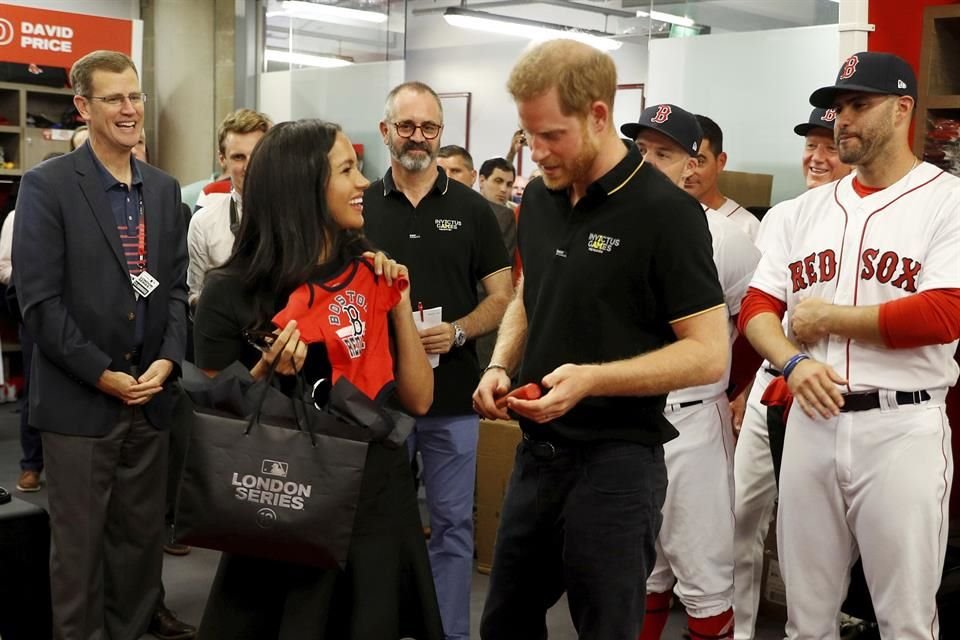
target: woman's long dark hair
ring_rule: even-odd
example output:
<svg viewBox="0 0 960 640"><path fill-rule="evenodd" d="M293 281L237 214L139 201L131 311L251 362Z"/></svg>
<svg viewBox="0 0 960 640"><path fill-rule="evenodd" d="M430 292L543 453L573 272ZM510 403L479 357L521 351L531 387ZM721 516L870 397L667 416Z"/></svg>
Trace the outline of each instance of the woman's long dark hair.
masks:
<svg viewBox="0 0 960 640"><path fill-rule="evenodd" d="M305 282L331 274L348 261L370 248L361 231L341 229L328 213L325 194L331 171L328 155L341 128L335 124L313 119L279 123L268 131L255 147L246 170L243 191L243 214L232 255L220 270L222 274L241 278L254 303L257 325L262 328L268 325L278 303L286 300L290 293Z"/></svg>

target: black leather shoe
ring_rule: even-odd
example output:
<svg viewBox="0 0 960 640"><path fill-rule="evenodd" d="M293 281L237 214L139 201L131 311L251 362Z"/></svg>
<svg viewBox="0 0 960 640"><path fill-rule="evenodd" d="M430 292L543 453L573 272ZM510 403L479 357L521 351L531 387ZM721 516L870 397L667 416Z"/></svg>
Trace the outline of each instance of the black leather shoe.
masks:
<svg viewBox="0 0 960 640"><path fill-rule="evenodd" d="M155 612L148 628L148 632L160 640L188 640L194 638L196 634L196 628L177 619L174 613L168 609L161 603Z"/></svg>

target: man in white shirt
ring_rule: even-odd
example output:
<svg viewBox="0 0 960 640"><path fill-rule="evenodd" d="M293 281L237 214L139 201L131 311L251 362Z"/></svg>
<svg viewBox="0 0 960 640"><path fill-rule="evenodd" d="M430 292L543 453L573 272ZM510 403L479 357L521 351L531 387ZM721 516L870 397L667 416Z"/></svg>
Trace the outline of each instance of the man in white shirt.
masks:
<svg viewBox="0 0 960 640"><path fill-rule="evenodd" d="M248 109L239 109L226 117L220 125L218 131L219 158L231 180L231 190L229 194L212 194L207 197L206 204L193 215L188 232L189 265L187 280L190 304L195 304L200 295L207 273L225 262L232 252L235 232L238 228L242 212L242 190L246 167L253 150L257 143L273 124L265 114Z"/></svg>
<svg viewBox="0 0 960 640"><path fill-rule="evenodd" d="M733 635L734 548L733 491L733 437L730 411L726 391L730 377L729 364L724 376L714 383L672 391L667 398L664 415L682 435L663 445L668 477L666 499L661 511L663 519L656 543L657 559L647 583L646 614L639 640L659 640L667 621L673 592L686 608L691 638L731 639ZM638 121L622 125L619 131L636 142L646 162L660 170L670 181L680 187L698 164L698 153L704 135L694 115L673 104L657 104L644 109ZM713 254L727 309L731 347L736 336L735 321L741 301L761 255L752 242L735 224L710 209L705 214L712 239ZM704 536L704 524L710 528L710 535Z"/></svg>
<svg viewBox="0 0 960 640"><path fill-rule="evenodd" d="M692 174L684 180L684 189L699 200L704 206L712 209L735 224L754 241L761 222L749 211L731 198L726 197L720 190L718 183L718 177L725 167L727 160L727 155L723 148L723 134L716 122L705 116L697 114L696 117L704 134L697 158L697 165Z"/></svg>

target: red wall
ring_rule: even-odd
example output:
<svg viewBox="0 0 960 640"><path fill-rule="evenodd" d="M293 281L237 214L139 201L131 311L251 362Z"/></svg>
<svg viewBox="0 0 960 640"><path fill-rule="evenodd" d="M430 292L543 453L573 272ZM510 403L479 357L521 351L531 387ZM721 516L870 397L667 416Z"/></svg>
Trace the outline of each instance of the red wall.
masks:
<svg viewBox="0 0 960 640"><path fill-rule="evenodd" d="M869 0L869 22L875 25L876 31L868 35L868 50L894 53L904 58L916 69L919 63L923 16L923 11L926 6L943 5L957 3L957 0Z"/></svg>
<svg viewBox="0 0 960 640"><path fill-rule="evenodd" d="M960 3L955 0L869 0L869 22L875 25L876 31L868 35L868 50L894 53L905 59L918 71L923 24L923 11L926 6L954 4ZM960 516L960 387L953 387L947 397L947 411L953 431L953 452L955 464L955 470L951 503L951 513L954 518Z"/></svg>

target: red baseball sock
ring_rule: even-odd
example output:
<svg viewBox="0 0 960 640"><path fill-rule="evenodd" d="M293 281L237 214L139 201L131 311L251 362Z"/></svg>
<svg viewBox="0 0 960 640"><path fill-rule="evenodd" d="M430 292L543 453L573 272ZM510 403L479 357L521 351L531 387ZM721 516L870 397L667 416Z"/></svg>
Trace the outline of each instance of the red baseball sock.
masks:
<svg viewBox="0 0 960 640"><path fill-rule="evenodd" d="M643 625L638 640L659 640L668 620L671 603L672 591L657 593L648 593L646 597L646 610Z"/></svg>
<svg viewBox="0 0 960 640"><path fill-rule="evenodd" d="M717 615L705 618L695 618L688 615L688 624L691 640L730 640L733 638L734 624L734 613L732 608L731 608Z"/></svg>

